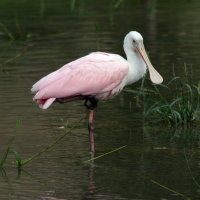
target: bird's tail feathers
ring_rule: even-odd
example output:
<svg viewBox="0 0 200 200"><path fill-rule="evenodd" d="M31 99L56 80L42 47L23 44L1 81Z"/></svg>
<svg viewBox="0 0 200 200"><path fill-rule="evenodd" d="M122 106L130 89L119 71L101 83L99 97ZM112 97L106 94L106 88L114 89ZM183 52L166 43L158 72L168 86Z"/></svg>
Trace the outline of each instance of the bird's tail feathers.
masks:
<svg viewBox="0 0 200 200"><path fill-rule="evenodd" d="M50 107L54 102L56 99L57 98L48 98L50 99L42 100L36 100L36 102L40 105L38 106L42 109L46 109Z"/></svg>

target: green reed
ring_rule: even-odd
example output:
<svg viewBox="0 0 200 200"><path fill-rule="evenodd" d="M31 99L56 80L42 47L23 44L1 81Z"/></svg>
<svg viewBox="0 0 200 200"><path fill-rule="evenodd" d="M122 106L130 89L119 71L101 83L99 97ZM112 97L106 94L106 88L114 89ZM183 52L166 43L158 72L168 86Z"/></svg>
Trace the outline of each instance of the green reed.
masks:
<svg viewBox="0 0 200 200"><path fill-rule="evenodd" d="M137 107L143 108L143 116L148 119L156 119L156 121L163 121L168 123L172 125L185 125L194 122L200 121L200 83L195 85L191 81L187 73L186 76L182 78L174 75L172 79L165 84L158 85L147 84L151 87L144 85L147 81L146 77L142 80L141 87L137 90L127 89L126 92L136 93L135 99Z"/></svg>
<svg viewBox="0 0 200 200"><path fill-rule="evenodd" d="M12 41L15 39L15 38L12 32L2 23L0 23L0 28L4 33L4 35Z"/></svg>
<svg viewBox="0 0 200 200"><path fill-rule="evenodd" d="M23 28L23 24L20 23L18 17L17 17L13 20L15 20L14 26L11 28L7 28L9 27L5 24L0 22L0 30L2 33L1 37L4 37L2 38L7 39L11 41L12 42L18 40L29 40L33 38L35 38L41 35L39 35L39 34L27 32L24 32L22 26Z"/></svg>

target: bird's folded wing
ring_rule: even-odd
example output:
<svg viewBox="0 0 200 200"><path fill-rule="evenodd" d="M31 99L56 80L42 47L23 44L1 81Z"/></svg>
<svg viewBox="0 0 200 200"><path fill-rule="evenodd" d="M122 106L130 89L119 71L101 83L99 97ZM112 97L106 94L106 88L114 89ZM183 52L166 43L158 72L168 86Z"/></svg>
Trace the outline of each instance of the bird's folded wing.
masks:
<svg viewBox="0 0 200 200"><path fill-rule="evenodd" d="M97 54L95 58L90 56L86 56L81 59L75 61L64 66L58 70L50 74L43 78L35 84L32 89L33 92L36 93L34 99L46 99L54 97L59 98L78 95L94 95L110 91L118 86L122 81L127 74L129 67L127 62L121 58L116 57L112 56L109 60L105 55L100 55L97 59Z"/></svg>

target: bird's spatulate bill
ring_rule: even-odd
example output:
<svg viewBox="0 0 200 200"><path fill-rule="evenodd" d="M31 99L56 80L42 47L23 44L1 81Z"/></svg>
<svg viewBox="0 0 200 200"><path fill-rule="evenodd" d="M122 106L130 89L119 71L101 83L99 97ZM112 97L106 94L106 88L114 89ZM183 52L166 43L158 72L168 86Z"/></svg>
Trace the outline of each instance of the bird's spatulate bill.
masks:
<svg viewBox="0 0 200 200"><path fill-rule="evenodd" d="M137 49L139 53L143 59L146 64L149 71L151 81L156 84L161 84L163 82L163 78L162 77L156 70L152 65L149 59L145 50L144 46L143 45L137 48Z"/></svg>

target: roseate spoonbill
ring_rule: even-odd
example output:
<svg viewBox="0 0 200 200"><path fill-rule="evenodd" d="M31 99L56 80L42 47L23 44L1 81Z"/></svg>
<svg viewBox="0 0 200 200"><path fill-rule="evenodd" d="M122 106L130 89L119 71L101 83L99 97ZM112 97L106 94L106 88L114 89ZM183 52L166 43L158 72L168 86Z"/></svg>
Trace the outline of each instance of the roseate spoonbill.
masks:
<svg viewBox="0 0 200 200"><path fill-rule="evenodd" d="M123 45L127 60L120 56L120 55L102 52L95 52L80 58L65 65L59 69L42 78L32 86L31 90L35 95L33 100L37 102L42 109L47 109L52 104L56 102L59 103L63 103L76 100L85 100L84 104L89 110L89 121L90 149L93 153L95 149L94 144L94 110L97 106L98 101L114 97L121 92L124 87L137 81L144 76L147 67L149 71L151 81L156 84L160 84L163 80L162 76L158 73L152 65L146 53L143 43L143 38L139 32L131 31L125 36Z"/></svg>

